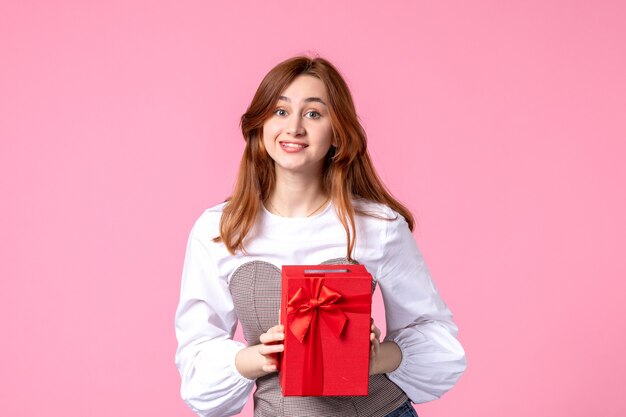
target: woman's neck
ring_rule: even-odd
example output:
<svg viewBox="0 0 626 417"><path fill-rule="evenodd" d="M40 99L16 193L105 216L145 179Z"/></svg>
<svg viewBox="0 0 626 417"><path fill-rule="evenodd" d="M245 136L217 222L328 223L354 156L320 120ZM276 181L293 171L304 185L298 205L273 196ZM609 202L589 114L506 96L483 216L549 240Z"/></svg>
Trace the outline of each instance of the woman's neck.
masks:
<svg viewBox="0 0 626 417"><path fill-rule="evenodd" d="M328 195L323 191L320 177L310 178L291 176L277 175L275 187L273 191L266 201L266 205L269 210L275 214L285 217L308 217L320 212L325 207L328 200Z"/></svg>

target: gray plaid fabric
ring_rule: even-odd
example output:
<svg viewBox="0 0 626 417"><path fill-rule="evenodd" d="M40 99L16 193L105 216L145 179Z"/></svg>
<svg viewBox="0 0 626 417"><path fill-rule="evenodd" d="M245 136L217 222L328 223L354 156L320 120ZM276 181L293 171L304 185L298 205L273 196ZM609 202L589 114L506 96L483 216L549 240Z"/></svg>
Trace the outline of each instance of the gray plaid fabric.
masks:
<svg viewBox="0 0 626 417"><path fill-rule="evenodd" d="M407 396L399 387L384 375L369 376L369 396L284 397L279 384L277 372L256 380L257 389L254 394L254 417L287 417L348 417L353 416L384 417L407 401ZM260 335L278 323L278 311L280 307L281 279L281 270L270 263L258 260L245 263L236 269L231 278L229 285L237 315L242 325L245 338L250 345L258 344ZM326 261L321 264L348 264L347 258L339 258ZM375 287L375 282L372 282L372 291Z"/></svg>

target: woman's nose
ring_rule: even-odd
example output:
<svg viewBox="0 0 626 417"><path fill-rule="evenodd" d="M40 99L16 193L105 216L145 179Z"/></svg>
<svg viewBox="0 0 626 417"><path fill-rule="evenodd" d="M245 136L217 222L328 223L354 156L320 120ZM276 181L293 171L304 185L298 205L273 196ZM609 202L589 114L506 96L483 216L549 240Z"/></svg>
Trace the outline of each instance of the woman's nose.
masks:
<svg viewBox="0 0 626 417"><path fill-rule="evenodd" d="M287 129L287 133L295 136L304 134L304 127L303 129L301 118L297 116L293 116L289 121L289 123Z"/></svg>

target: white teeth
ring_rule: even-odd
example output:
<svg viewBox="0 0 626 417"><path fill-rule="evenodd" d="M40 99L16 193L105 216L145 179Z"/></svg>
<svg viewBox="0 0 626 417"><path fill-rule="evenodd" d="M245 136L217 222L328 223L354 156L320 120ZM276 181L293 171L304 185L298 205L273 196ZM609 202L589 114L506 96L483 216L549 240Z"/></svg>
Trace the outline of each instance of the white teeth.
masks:
<svg viewBox="0 0 626 417"><path fill-rule="evenodd" d="M304 148L305 146L306 145L292 143L288 143L282 142L282 145L286 147L297 148Z"/></svg>

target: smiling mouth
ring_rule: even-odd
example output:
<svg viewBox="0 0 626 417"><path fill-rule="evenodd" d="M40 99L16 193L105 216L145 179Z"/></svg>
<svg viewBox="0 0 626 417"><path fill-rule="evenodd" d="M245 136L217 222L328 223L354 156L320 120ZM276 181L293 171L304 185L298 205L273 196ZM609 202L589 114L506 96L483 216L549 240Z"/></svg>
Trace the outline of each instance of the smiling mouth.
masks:
<svg viewBox="0 0 626 417"><path fill-rule="evenodd" d="M308 147L308 145L304 144L289 142L279 141L280 145L283 146L287 148L298 149L302 149Z"/></svg>

